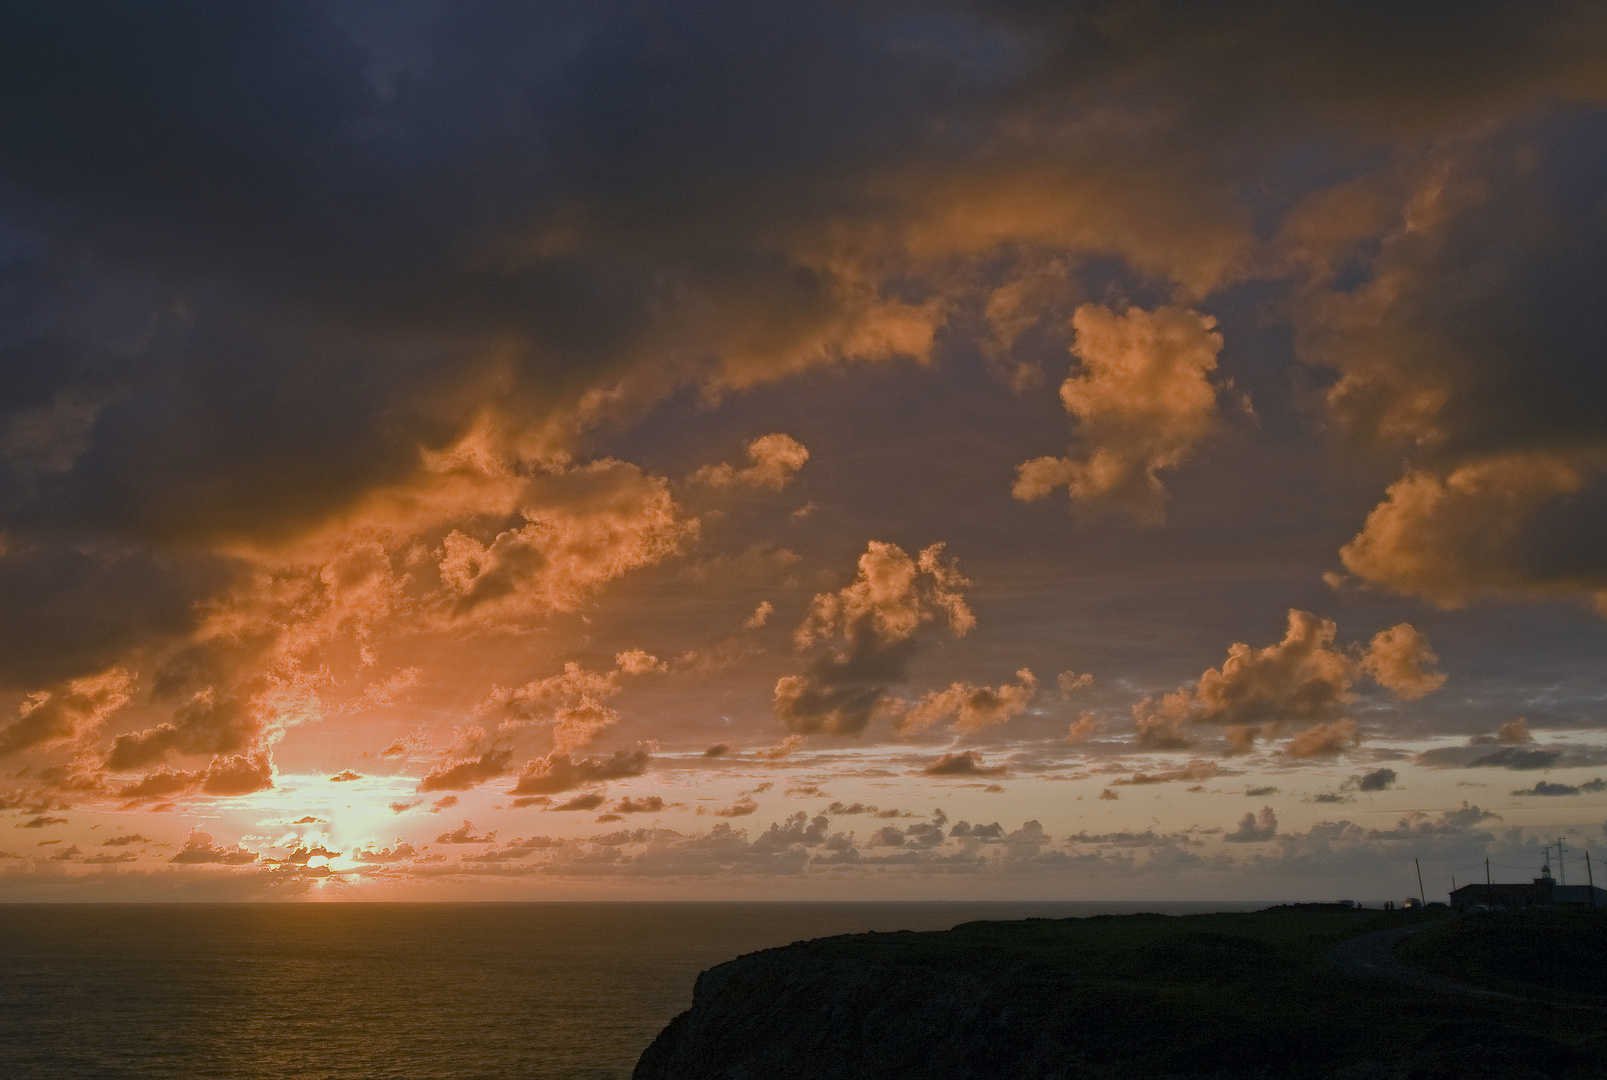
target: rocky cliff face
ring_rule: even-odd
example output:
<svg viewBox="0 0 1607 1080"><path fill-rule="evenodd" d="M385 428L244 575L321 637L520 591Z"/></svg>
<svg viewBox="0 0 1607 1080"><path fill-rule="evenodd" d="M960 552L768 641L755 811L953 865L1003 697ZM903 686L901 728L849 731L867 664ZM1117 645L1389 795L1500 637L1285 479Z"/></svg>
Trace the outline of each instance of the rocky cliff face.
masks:
<svg viewBox="0 0 1607 1080"><path fill-rule="evenodd" d="M1322 958L1332 940L1373 927L1370 916L1324 911L1175 918L1153 916L967 925L939 934L874 934L825 939L749 955L707 971L698 979L692 1008L672 1022L640 1058L634 1080L932 1080L1090 1078L1334 1078L1338 1080L1494 1080L1602 1080L1607 1077L1607 1045L1599 1015L1421 993L1343 976Z"/></svg>

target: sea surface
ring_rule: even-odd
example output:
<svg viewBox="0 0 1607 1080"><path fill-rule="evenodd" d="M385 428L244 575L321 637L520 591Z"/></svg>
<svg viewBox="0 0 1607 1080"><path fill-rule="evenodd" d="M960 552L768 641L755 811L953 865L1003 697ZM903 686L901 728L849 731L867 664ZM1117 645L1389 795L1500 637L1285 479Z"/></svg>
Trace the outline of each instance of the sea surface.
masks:
<svg viewBox="0 0 1607 1080"><path fill-rule="evenodd" d="M671 1018L688 1006L697 972L747 952L811 938L851 932L944 929L966 921L1153 911L1172 913L1251 909L1265 905L1216 903L552 903L470 904L0 905L0 1076L8 1080L301 1080L623 1080L641 1052Z"/></svg>

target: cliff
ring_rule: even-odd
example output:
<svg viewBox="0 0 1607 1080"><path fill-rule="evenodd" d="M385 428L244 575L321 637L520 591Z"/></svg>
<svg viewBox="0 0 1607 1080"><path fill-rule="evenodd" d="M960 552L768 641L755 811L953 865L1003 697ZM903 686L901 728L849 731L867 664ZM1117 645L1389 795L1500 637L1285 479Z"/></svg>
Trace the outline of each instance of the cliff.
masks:
<svg viewBox="0 0 1607 1080"><path fill-rule="evenodd" d="M692 1008L672 1022L641 1056L634 1080L943 1080L968 1078L1135 1078L1333 1078L1337 1080L1603 1080L1607 1075L1607 1012L1509 998L1430 991L1345 973L1327 958L1335 942L1423 917L1309 906L1210 916L1129 916L966 924L941 933L866 934L823 939L743 956L700 975Z"/></svg>

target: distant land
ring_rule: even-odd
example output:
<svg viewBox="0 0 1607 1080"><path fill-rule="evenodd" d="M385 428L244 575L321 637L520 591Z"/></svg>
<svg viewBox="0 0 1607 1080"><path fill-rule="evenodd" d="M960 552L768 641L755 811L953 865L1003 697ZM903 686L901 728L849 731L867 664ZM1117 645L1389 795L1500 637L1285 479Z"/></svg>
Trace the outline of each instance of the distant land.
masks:
<svg viewBox="0 0 1607 1080"><path fill-rule="evenodd" d="M1545 911L1453 917L1439 904L1422 913L1347 910L1336 905L1292 905L1255 912L1188 916L1132 915L969 923L944 932L860 934L820 939L743 956L700 975L692 1008L675 1019L641 1056L633 1080L999 1080L1161 1080L1331 1078L1335 1080L1600 1080L1607 1077L1607 913Z"/></svg>

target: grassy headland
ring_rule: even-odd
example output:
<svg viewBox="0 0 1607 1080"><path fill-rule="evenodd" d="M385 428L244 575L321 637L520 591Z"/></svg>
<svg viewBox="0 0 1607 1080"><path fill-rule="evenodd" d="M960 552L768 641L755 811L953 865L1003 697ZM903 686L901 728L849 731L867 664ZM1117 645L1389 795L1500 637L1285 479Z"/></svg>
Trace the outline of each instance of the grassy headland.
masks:
<svg viewBox="0 0 1607 1080"><path fill-rule="evenodd" d="M1426 951L1473 948L1462 921L1443 914L1360 912L1312 904L1251 913L1177 917L1143 915L967 924L939 933L866 934L823 939L741 957L700 976L693 1008L674 1021L641 1057L636 1080L766 1080L1005 1078L1342 1078L1346 1080L1529 1080L1598 1080L1607 1076L1607 1013L1492 997L1429 991L1342 972L1326 955L1340 939L1414 922L1441 921L1406 940L1426 939Z"/></svg>

